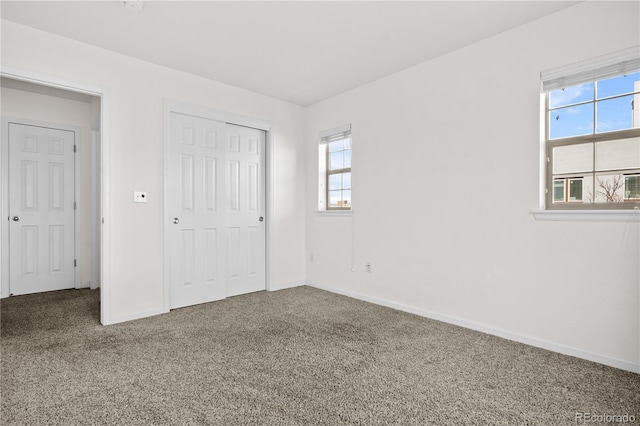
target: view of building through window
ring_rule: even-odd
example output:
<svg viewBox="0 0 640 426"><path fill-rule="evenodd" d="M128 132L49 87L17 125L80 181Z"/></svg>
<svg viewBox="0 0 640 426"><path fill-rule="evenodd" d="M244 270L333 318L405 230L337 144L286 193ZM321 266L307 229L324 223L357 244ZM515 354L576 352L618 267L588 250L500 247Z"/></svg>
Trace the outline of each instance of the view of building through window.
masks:
<svg viewBox="0 0 640 426"><path fill-rule="evenodd" d="M549 183L552 204L595 204L632 202L635 206L640 200L640 72L631 73L552 91L547 96L547 143L551 183Z"/></svg>

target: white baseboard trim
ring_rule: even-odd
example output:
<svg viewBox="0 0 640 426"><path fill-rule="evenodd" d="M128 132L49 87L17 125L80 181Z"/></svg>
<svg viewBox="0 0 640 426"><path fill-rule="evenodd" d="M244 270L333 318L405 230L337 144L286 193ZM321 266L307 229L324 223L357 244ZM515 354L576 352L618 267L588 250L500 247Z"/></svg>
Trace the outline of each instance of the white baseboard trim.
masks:
<svg viewBox="0 0 640 426"><path fill-rule="evenodd" d="M103 323L103 325L111 325L125 322L154 316L170 312L163 309L159 309L157 310L148 311L113 318L109 318L108 321Z"/></svg>
<svg viewBox="0 0 640 426"><path fill-rule="evenodd" d="M306 285L323 290L406 312L481 332L514 341L536 347L602 364L624 370L640 374L640 363L616 358L601 354L595 353L526 335L485 324L427 310L367 295L361 293L307 281Z"/></svg>
<svg viewBox="0 0 640 426"><path fill-rule="evenodd" d="M268 288L267 291L276 291L291 288L307 285L307 281L301 280L303 281L297 281L288 283L273 285Z"/></svg>

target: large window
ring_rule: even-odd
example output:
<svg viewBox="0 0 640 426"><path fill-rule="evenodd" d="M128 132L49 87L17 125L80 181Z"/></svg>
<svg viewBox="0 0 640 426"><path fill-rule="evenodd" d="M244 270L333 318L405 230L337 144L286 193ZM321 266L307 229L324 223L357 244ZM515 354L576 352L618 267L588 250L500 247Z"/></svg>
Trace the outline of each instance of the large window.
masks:
<svg viewBox="0 0 640 426"><path fill-rule="evenodd" d="M631 208L640 205L640 49L635 48L590 61L542 73L542 79L545 105L546 209L617 209Z"/></svg>
<svg viewBox="0 0 640 426"><path fill-rule="evenodd" d="M350 125L347 125L320 133L319 166L320 173L319 178L319 210L351 210L352 203L351 190L351 166L352 150L351 129Z"/></svg>

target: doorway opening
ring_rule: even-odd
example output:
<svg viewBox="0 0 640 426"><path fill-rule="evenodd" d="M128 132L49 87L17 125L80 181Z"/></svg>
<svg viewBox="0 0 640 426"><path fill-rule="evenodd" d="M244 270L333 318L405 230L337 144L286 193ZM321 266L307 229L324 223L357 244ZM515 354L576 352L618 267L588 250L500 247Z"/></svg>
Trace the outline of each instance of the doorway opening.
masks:
<svg viewBox="0 0 640 426"><path fill-rule="evenodd" d="M100 299L104 300L102 218L102 124L103 102L101 93L66 87L21 76L3 73L0 77L0 88L2 92L2 147L0 154L2 165L2 214L10 220L3 220L0 230L2 237L0 274L2 278L0 297L65 289L100 289ZM101 306L100 321L105 324L104 306Z"/></svg>

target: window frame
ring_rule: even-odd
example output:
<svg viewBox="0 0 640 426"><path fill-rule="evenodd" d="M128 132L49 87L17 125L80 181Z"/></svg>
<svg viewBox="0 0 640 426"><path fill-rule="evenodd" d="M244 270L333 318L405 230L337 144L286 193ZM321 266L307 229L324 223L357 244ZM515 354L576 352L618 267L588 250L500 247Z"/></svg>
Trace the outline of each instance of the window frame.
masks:
<svg viewBox="0 0 640 426"><path fill-rule="evenodd" d="M596 143L634 138L640 138L640 128L635 128L597 133L597 113L598 103L631 95L640 96L635 90L629 93L613 95L601 98L597 97L597 82L594 86L594 95L592 100L573 103L550 108L550 93L565 87L571 87L592 82L596 82L622 75L640 72L640 49L636 47L594 59L570 65L541 73L541 116L542 122L541 129L544 133L541 137L541 189L541 207L543 211L557 211L566 210L579 211L625 210L640 208L640 199L627 199L623 190L621 202L594 202L597 198L597 177L604 175L620 175L625 184L625 176L640 174L640 168L633 169L597 170L596 165ZM550 123L551 111L571 106L588 104L593 103L594 120L592 133L580 136L562 137L551 140ZM553 174L553 151L555 147L592 144L593 163L590 171ZM593 201L588 201L589 196L581 201L570 201L567 186L570 180L582 178L584 185L591 180L589 187ZM565 188L564 201L554 201L555 181L564 179ZM640 108L637 101L635 107Z"/></svg>
<svg viewBox="0 0 640 426"><path fill-rule="evenodd" d="M338 169L330 169L330 163L331 165L330 157L332 153L330 149L326 149L326 155L325 159L327 167L326 168L326 192L325 197L327 201L326 206L326 210L351 210L351 202L347 207L343 206L334 207L330 205L330 193L335 190L330 189L329 181L331 176L338 174L351 173L351 166ZM348 189L343 186L342 185L340 189L342 192L346 190L352 191L350 186ZM327 147L333 142L338 142L336 141L332 141L327 143ZM347 149L343 149L338 152L343 152L347 151ZM348 150L349 151L353 150L352 149L351 145ZM343 138L342 141L347 140L347 138ZM351 142L350 134L348 138Z"/></svg>
<svg viewBox="0 0 640 426"><path fill-rule="evenodd" d="M346 173L352 173L352 167L344 167L340 169L329 170L330 160L330 155L329 144L337 141L349 139L351 144L348 150L352 152L353 150L353 141L350 124L323 131L319 133L318 165L318 213L337 214L350 214L353 206L353 197L351 197L351 203L347 206L339 206L333 207L329 205L330 195L330 191L329 180L331 175ZM347 189L352 193L353 185L351 181L351 187ZM342 187L340 191L346 191ZM340 150L343 152L347 150Z"/></svg>
<svg viewBox="0 0 640 426"><path fill-rule="evenodd" d="M545 189L545 204L546 210L564 209L581 210L631 209L637 206L640 207L640 200L631 199L620 202L588 202L568 201L567 196L563 202L553 202L553 184L555 180L562 179L566 180L579 178L583 178L583 183L593 175L592 187L595 195L596 187L596 175L601 174L612 174L616 173L623 176L640 174L640 169L595 170L595 143L601 142L622 140L632 138L640 138L640 128L622 130L596 134L555 139L549 139L549 115L548 102L549 96L547 92L546 96L545 119L545 144L546 166ZM583 145L586 144L593 144L594 159L593 170L586 172L582 175L575 173L553 175L553 149L556 147L576 145Z"/></svg>

